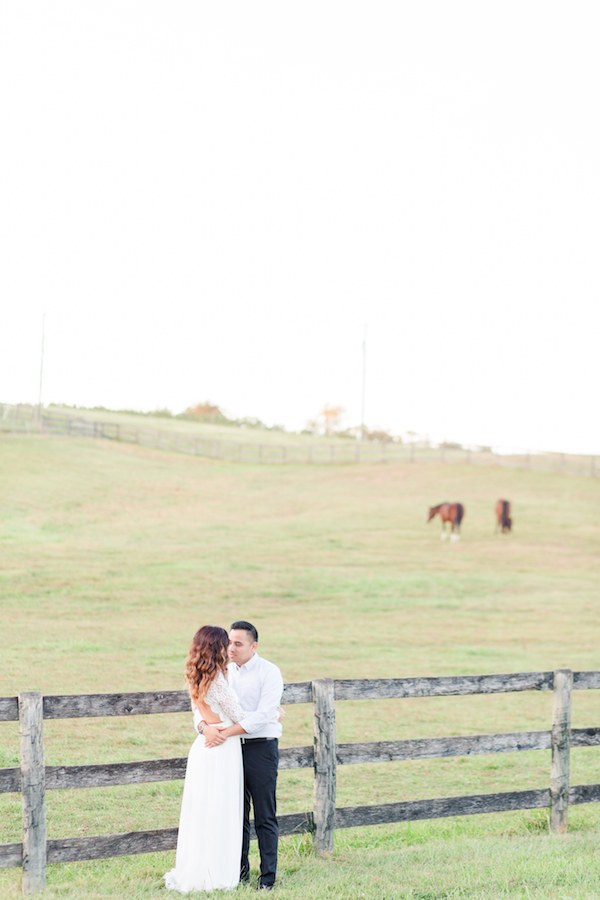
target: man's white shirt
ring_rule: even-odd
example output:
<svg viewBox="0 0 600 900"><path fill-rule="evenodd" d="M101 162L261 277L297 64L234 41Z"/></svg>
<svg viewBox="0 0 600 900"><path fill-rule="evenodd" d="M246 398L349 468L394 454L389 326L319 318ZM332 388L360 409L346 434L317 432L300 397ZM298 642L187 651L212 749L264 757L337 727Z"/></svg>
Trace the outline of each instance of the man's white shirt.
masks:
<svg viewBox="0 0 600 900"><path fill-rule="evenodd" d="M277 666L255 654L242 667L233 662L228 663L229 683L237 695L242 709L249 714L239 723L250 738L262 737L279 738L282 733L282 724L276 720L277 708L280 704L283 690L283 681L281 673Z"/></svg>

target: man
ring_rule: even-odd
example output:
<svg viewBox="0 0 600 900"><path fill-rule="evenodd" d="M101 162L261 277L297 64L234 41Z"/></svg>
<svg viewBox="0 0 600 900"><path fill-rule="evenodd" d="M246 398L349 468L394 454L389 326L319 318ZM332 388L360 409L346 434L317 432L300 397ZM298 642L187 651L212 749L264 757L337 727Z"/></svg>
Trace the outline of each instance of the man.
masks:
<svg viewBox="0 0 600 900"><path fill-rule="evenodd" d="M249 880L250 802L252 801L261 862L259 889L272 889L275 881L277 861L278 827L276 815L276 786L278 767L278 740L283 730L276 716L283 690L283 679L278 667L259 656L257 652L258 636L256 628L247 621L236 621L231 625L229 651L230 661L228 668L229 682L239 698L240 705L249 715L237 725L227 729L227 733L241 733L245 788L243 837L240 878L243 883ZM207 728L204 732L209 746L219 744L223 739L217 729Z"/></svg>

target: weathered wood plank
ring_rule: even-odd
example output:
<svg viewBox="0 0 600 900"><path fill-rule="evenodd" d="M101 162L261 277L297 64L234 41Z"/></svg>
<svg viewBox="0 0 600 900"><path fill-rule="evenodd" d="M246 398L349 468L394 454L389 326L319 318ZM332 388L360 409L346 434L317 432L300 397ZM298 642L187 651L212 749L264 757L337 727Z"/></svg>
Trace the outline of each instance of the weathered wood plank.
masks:
<svg viewBox="0 0 600 900"><path fill-rule="evenodd" d="M535 672L533 673L520 673L391 679L361 679L335 680L335 700L368 699L384 699L414 697L443 696L513 692L529 690L553 690L553 672Z"/></svg>
<svg viewBox="0 0 600 900"><path fill-rule="evenodd" d="M56 790L111 786L183 779L186 771L187 757L116 763L73 766L46 766L46 788Z"/></svg>
<svg viewBox="0 0 600 900"><path fill-rule="evenodd" d="M332 679L319 679L312 682L314 719L314 826L313 839L315 853L319 856L332 856L334 843L336 783L336 738L334 684Z"/></svg>
<svg viewBox="0 0 600 900"><path fill-rule="evenodd" d="M44 888L46 881L46 821L45 780L42 696L40 692L23 692L18 695L19 713L21 791L23 814L23 874L22 889L24 894L33 893Z"/></svg>
<svg viewBox="0 0 600 900"><path fill-rule="evenodd" d="M279 769L310 768L314 766L314 746L294 746L296 747L279 748Z"/></svg>
<svg viewBox="0 0 600 900"><path fill-rule="evenodd" d="M185 779L187 757L102 764L71 766L45 766L46 790L58 790L103 787ZM279 769L310 768L314 766L314 749L311 745L279 749ZM21 791L21 773L18 767L0 769L0 793L17 792Z"/></svg>
<svg viewBox="0 0 600 900"><path fill-rule="evenodd" d="M289 814L278 817L279 831L280 835L286 835L306 833L312 833L314 829L314 815L312 811L305 811L299 813ZM251 839L256 839L256 834L254 826L254 820L251 823Z"/></svg>
<svg viewBox="0 0 600 900"><path fill-rule="evenodd" d="M17 867L22 865L22 843L11 843L0 845L0 868L4 868Z"/></svg>
<svg viewBox="0 0 600 900"><path fill-rule="evenodd" d="M187 757L106 764L99 764L75 766L46 766L46 790L57 790L89 788L185 779ZM310 746L283 748L279 751L279 769L310 768L314 766L314 748ZM0 793L19 792L21 788L21 773L18 767L0 769Z"/></svg>
<svg viewBox="0 0 600 900"><path fill-rule="evenodd" d="M554 672L554 685L552 735L551 777L550 794L550 825L552 832L566 834L568 815L570 768L570 741L573 674L570 670L565 669Z"/></svg>
<svg viewBox="0 0 600 900"><path fill-rule="evenodd" d="M551 731L537 731L441 738L359 743L337 744L336 756L338 765L407 760L551 749ZM46 789L69 789L174 780L185 778L186 757L154 760L79 766L46 766ZM309 745L279 749L279 769L308 768L314 766L314 748ZM571 733L571 746L600 746L600 727L573 729ZM20 791L21 778L19 767L0 769L0 793Z"/></svg>
<svg viewBox="0 0 600 900"><path fill-rule="evenodd" d="M600 728L596 727L589 727L591 728L577 729L571 729L571 747L596 746L600 745Z"/></svg>
<svg viewBox="0 0 600 900"><path fill-rule="evenodd" d="M553 685L553 672L464 676L448 676L436 678L366 679L335 680L335 696L337 700L463 695L481 693L485 694L529 690L551 690ZM152 714L188 711L189 700L185 691L113 694L48 696L44 698L44 718L72 718L121 715ZM282 704L308 703L312 701L311 682L285 684ZM574 689L600 689L600 671L574 672ZM17 697L0 697L0 721L16 721L18 717Z"/></svg>
<svg viewBox="0 0 600 900"><path fill-rule="evenodd" d="M19 717L18 714L18 697L0 697L0 721L17 721Z"/></svg>
<svg viewBox="0 0 600 900"><path fill-rule="evenodd" d="M336 757L339 765L362 763L461 756L507 752L551 749L551 731L546 731L524 732L406 740L365 743L354 743L338 744Z"/></svg>
<svg viewBox="0 0 600 900"><path fill-rule="evenodd" d="M98 859L176 849L178 827L155 830L74 838L53 839L48 841L48 863L71 862L81 860Z"/></svg>
<svg viewBox="0 0 600 900"><path fill-rule="evenodd" d="M311 682L301 682L299 683L293 683L285 684L282 697L282 705L287 705L301 703L312 703L312 686Z"/></svg>
<svg viewBox="0 0 600 900"><path fill-rule="evenodd" d="M69 789L110 786L185 779L187 757L116 763L75 766L46 766L46 789ZM281 748L279 769L305 768L312 767L314 758L313 746L301 747Z"/></svg>
<svg viewBox="0 0 600 900"><path fill-rule="evenodd" d="M106 858L176 849L178 829L175 827L150 831L74 838L56 839L48 841L48 862L53 863ZM278 817L280 835L297 834L313 831L312 812L302 812ZM251 821L251 840L256 838L254 823ZM17 847L21 845L7 845ZM13 851L14 858L17 851Z"/></svg>
<svg viewBox="0 0 600 900"><path fill-rule="evenodd" d="M547 807L549 803L549 789L523 791L410 801L369 806L338 808L335 814L335 828L355 827L405 821L413 821L454 816L467 815Z"/></svg>
<svg viewBox="0 0 600 900"><path fill-rule="evenodd" d="M164 692L143 692L115 694L69 695L52 695L44 697L44 717L48 719L140 715L183 712L190 712L190 699L186 691L166 691ZM292 683L285 685L282 702L287 705L312 701L311 682L304 683ZM12 714L12 706L7 704L7 717ZM14 698L3 698L10 701Z"/></svg>
<svg viewBox="0 0 600 900"><path fill-rule="evenodd" d="M165 692L148 692L113 694L69 695L44 696L44 717L48 719L139 715L182 712L189 712L191 708L189 694L185 691L169 691Z"/></svg>
<svg viewBox="0 0 600 900"><path fill-rule="evenodd" d="M600 802L600 784L592 784L590 785L585 785L573 786L569 788L569 803L575 805L593 802Z"/></svg>
<svg viewBox="0 0 600 900"><path fill-rule="evenodd" d="M21 788L21 771L19 767L8 767L0 769L0 793L20 792Z"/></svg>
<svg viewBox="0 0 600 900"><path fill-rule="evenodd" d="M573 673L573 689L581 690L594 689L600 689L600 671L582 671Z"/></svg>

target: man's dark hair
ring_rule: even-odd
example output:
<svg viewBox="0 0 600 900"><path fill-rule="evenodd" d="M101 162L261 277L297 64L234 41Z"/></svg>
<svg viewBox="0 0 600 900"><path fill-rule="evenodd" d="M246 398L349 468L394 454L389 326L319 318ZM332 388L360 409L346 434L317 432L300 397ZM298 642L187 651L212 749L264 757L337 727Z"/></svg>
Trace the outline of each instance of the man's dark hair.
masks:
<svg viewBox="0 0 600 900"><path fill-rule="evenodd" d="M235 621L231 626L231 630L242 630L247 632L252 642L258 642L258 633L256 628L250 623L246 621Z"/></svg>

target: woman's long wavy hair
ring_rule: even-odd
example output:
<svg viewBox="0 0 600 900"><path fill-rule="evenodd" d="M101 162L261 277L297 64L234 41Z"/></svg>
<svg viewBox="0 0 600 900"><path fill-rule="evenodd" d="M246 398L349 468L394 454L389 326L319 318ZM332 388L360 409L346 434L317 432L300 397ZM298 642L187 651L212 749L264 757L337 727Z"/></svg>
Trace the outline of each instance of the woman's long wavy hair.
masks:
<svg viewBox="0 0 600 900"><path fill-rule="evenodd" d="M186 663L185 680L191 699L196 704L203 700L210 685L220 672L225 673L228 660L228 653L229 639L228 634L222 627L206 625L199 629L194 636L188 655Z"/></svg>

